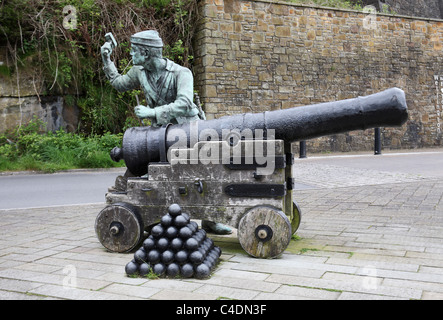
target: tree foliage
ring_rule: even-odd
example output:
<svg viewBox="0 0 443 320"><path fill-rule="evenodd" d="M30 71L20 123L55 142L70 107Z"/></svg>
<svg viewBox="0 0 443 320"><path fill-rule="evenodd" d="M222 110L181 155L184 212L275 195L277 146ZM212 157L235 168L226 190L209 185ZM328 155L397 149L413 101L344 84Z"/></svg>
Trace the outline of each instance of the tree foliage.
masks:
<svg viewBox="0 0 443 320"><path fill-rule="evenodd" d="M1 0L0 9L0 46L7 46L12 68L1 73L14 75L25 68L28 72L32 71L37 93L43 95L65 95L65 103L80 106L82 117L79 131L98 134L105 132L120 132L128 126L139 124L132 110L136 104L135 97L136 92L118 93L110 85L103 74L100 48L105 41L104 34L111 31L119 44L112 57L121 73L127 72L131 66L129 51L131 35L142 30L157 29L165 44L165 55L178 63L190 67L192 62L192 40L197 12L197 0Z"/></svg>

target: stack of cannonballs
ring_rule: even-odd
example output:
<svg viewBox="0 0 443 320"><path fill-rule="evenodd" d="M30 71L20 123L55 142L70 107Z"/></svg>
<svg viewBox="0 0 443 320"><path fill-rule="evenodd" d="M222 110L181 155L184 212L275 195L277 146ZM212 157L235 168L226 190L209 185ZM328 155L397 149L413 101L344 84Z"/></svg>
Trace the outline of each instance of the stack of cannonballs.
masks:
<svg viewBox="0 0 443 320"><path fill-rule="evenodd" d="M130 276L135 275L144 276L151 272L159 276L164 276L173 278L178 277L189 278L194 277L200 279L207 278L217 264L222 250L214 244L211 238L206 237L206 231L198 228L197 222L191 221L189 215L181 211L180 205L174 204L168 208L168 213L161 218L161 222L153 227L151 231L151 235L144 241L142 246L134 253L134 259L127 264L125 268L126 273Z"/></svg>

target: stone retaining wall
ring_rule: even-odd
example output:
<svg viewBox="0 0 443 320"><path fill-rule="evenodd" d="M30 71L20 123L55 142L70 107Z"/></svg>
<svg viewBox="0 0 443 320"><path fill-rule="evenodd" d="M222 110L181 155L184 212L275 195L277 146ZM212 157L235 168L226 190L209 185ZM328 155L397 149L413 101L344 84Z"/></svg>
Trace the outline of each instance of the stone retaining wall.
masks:
<svg viewBox="0 0 443 320"><path fill-rule="evenodd" d="M64 97L60 96L53 96L41 95L38 89L38 83L32 74L32 70L24 70L20 69L18 74L15 72L9 75L0 73L0 133L16 128L18 125L27 123L35 117L39 118L45 122L47 131L53 131L64 128L71 132L77 129L79 118L79 111L77 107L67 106L64 102ZM6 47L0 47L0 64L4 70L12 64L7 58L6 51Z"/></svg>
<svg viewBox="0 0 443 320"><path fill-rule="evenodd" d="M402 128L383 128L382 135L384 148L409 148L441 146L441 97L436 94L443 86L443 82L435 82L436 76L443 76L443 21L342 10L311 7L267 0L205 0L200 3L201 17L195 43L195 83L209 119L225 115L247 112L258 112L344 99L370 94L392 87L399 87L406 92L410 118ZM373 129L315 139L308 142L308 151L335 151L370 150L373 146Z"/></svg>

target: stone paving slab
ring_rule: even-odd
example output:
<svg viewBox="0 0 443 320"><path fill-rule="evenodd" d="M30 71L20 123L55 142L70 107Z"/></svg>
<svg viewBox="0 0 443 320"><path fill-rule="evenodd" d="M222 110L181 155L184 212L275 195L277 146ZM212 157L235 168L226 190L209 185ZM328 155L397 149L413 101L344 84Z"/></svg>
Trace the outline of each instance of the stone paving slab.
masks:
<svg viewBox="0 0 443 320"><path fill-rule="evenodd" d="M377 171L380 183L373 183L372 177L375 172L366 173L362 170L331 169L328 183L320 183L324 178L321 172L327 164L311 167L311 174L318 177L310 181L309 187L295 191L295 197L303 212L302 222L296 235L283 255L276 259L255 259L245 254L235 236L211 236L223 250L222 261L208 280L188 279L158 279L130 278L125 275L124 267L132 258L132 254L108 253L95 238L94 223L96 216L105 204L28 209L24 210L0 210L0 299L33 299L37 300L68 299L116 300L137 299L166 300L210 300L221 299L266 300L324 299L329 300L374 300L443 299L443 181L429 177L409 175L385 175Z"/></svg>

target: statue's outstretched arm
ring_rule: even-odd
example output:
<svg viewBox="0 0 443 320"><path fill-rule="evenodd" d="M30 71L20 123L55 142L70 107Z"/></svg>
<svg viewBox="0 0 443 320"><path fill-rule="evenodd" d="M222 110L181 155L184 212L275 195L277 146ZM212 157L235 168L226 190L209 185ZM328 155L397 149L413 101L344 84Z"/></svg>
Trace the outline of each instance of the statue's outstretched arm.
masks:
<svg viewBox="0 0 443 320"><path fill-rule="evenodd" d="M101 53L104 66L103 69L112 86L117 90L121 92L139 88L140 85L136 73L137 71L134 67L129 70L125 75L121 75L118 71L114 63L111 61L110 56L112 52L112 48L108 41L101 48Z"/></svg>

